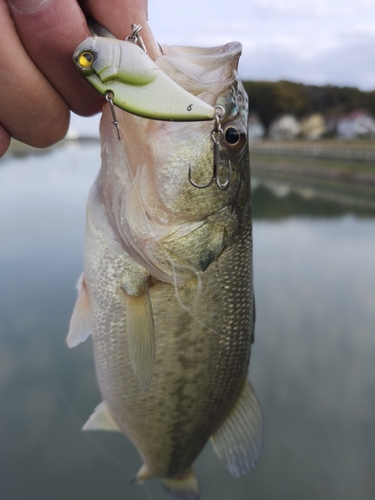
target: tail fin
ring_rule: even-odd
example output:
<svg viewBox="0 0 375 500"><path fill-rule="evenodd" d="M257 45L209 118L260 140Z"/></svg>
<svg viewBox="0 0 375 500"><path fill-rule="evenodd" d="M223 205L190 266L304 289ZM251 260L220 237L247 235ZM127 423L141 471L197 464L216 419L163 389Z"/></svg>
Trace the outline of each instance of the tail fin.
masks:
<svg viewBox="0 0 375 500"><path fill-rule="evenodd" d="M198 481L194 472L193 468L189 468L185 473L170 479L162 479L162 483L165 489L174 496L177 500L199 500L200 496L200 490Z"/></svg>

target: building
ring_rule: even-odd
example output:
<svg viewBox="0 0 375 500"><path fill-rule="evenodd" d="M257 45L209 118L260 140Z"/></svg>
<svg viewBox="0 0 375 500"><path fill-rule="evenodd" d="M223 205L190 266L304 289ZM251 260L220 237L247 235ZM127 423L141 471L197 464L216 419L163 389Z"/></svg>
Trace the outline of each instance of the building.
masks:
<svg viewBox="0 0 375 500"><path fill-rule="evenodd" d="M290 115L283 115L272 123L269 130L269 135L270 139L277 140L290 140L296 138L300 133L301 129L299 124L297 120L294 116Z"/></svg>
<svg viewBox="0 0 375 500"><path fill-rule="evenodd" d="M304 118L301 122L301 132L304 138L308 140L312 141L320 139L327 130L326 124L323 115L316 113Z"/></svg>
<svg viewBox="0 0 375 500"><path fill-rule="evenodd" d="M260 123L259 117L255 114L251 114L249 115L248 124L248 138L249 142L255 142L260 140L264 137L265 133L265 128L261 122Z"/></svg>
<svg viewBox="0 0 375 500"><path fill-rule="evenodd" d="M350 113L340 118L337 123L337 133L338 137L345 139L366 138L375 138L375 120L370 114L365 111L358 110Z"/></svg>

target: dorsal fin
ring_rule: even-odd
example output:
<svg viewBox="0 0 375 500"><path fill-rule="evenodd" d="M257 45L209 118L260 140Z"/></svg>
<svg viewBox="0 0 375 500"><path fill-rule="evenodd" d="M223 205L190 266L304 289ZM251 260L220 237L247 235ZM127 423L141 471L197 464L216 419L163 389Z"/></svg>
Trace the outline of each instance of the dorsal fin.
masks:
<svg viewBox="0 0 375 500"><path fill-rule="evenodd" d="M76 346L87 339L91 333L90 306L83 272L79 278L77 283L78 297L71 317L70 326L66 341L67 345L71 348Z"/></svg>

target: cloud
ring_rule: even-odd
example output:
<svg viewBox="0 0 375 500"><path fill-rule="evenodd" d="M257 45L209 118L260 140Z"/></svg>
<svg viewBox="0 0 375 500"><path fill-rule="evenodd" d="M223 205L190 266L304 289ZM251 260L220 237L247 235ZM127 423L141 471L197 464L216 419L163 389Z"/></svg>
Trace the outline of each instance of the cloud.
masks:
<svg viewBox="0 0 375 500"><path fill-rule="evenodd" d="M285 43L265 44L255 48L253 44L245 45L240 68L240 73L243 79L268 80L286 79L300 82L320 85L329 84L336 84L342 86L358 86L366 90L375 90L375 63L372 48L375 44L375 34L354 44L333 45L313 51L301 50L301 46Z"/></svg>
<svg viewBox="0 0 375 500"><path fill-rule="evenodd" d="M241 65L241 75L245 78L270 79L275 80L283 78L312 83L329 83L341 85L353 85L365 89L375 89L374 39L375 35L375 2L368 0L316 0L251 0L237 4L229 5L227 0L189 0L189 2L171 2L167 0L152 0L150 4L150 23L159 41L174 44L211 46L220 45L232 40L240 40L245 47Z"/></svg>

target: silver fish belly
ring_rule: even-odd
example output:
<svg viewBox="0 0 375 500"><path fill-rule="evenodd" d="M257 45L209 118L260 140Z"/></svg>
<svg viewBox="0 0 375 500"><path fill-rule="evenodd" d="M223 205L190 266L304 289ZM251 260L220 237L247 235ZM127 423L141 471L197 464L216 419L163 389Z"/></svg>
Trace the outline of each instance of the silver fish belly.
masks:
<svg viewBox="0 0 375 500"><path fill-rule="evenodd" d="M212 106L222 106L225 110L221 125L218 173L223 179L231 170L228 190L220 190L214 182L204 190L194 187L188 180L189 166L195 183L205 185L212 175L213 153L210 122L194 123L156 122L117 110L121 140L114 129L108 103L104 108L101 126L102 167L88 199L84 273L79 282L79 293L67 341L72 348L92 333L98 382L103 400L85 425L84 430L102 429L123 432L136 446L144 463L136 479L161 478L166 488L178 498L199 499L199 487L191 466L209 439L221 461L233 476L240 476L253 468L261 453L262 439L262 419L259 405L247 375L254 329L250 176L246 130L247 120L247 97L237 76L237 65L241 50L240 44L234 42L214 49L196 49L181 47L164 47L164 54L156 62L166 74L187 90Z"/></svg>

